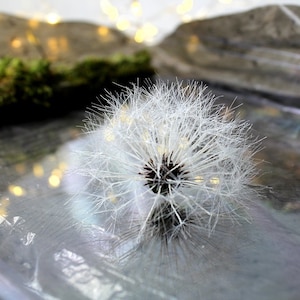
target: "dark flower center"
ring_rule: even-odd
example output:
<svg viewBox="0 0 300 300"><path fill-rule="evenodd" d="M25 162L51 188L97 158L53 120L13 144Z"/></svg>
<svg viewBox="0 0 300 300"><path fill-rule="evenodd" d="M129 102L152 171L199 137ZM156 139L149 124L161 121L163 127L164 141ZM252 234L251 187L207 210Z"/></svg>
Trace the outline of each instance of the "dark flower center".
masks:
<svg viewBox="0 0 300 300"><path fill-rule="evenodd" d="M148 185L154 193L159 193L165 196L173 189L176 188L182 184L184 180L187 180L187 176L188 172L184 170L184 164L177 164L172 161L172 154L169 156L163 154L162 159L160 164L158 164L151 159L148 162L144 167L144 171L143 174L147 180L146 185Z"/></svg>

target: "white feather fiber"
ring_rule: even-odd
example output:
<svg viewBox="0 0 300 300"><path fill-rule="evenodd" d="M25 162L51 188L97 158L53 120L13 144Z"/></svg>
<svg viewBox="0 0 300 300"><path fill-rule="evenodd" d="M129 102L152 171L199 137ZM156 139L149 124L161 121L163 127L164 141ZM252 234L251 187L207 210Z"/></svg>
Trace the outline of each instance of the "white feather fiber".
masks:
<svg viewBox="0 0 300 300"><path fill-rule="evenodd" d="M216 97L209 92L205 86L194 81L169 83L159 81L145 88L135 85L131 88L126 88L118 95L108 94L104 98L108 105L104 106L96 104L88 112L84 127L89 139L84 148L77 153L77 165L73 171L79 179L79 187L77 192L89 207L86 215L91 215L106 232L118 237L117 247L126 256L147 247L159 247L161 255L179 255L189 256L189 251L197 255L208 245L213 248L218 246L218 239L223 239L233 225L249 220L247 209L255 194L251 184L257 173L254 155L260 148L260 141L251 134L251 124L236 118L235 110L215 103Z"/></svg>

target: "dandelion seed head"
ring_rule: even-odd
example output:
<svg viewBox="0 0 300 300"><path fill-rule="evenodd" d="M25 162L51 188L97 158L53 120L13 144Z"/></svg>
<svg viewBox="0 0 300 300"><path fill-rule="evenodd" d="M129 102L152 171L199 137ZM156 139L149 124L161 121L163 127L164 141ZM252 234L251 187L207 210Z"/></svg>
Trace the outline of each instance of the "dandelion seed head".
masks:
<svg viewBox="0 0 300 300"><path fill-rule="evenodd" d="M251 136L251 124L235 118L233 109L215 103L216 97L206 90L205 86L191 81L187 86L180 82L170 84L159 81L146 88L135 86L125 89L120 95L107 95L108 106L94 105L93 109L88 112L84 127L90 139L84 153L80 153L81 163L77 171L84 179L85 184L83 190L91 204L91 211L103 219L107 230L120 235L125 232L136 232L136 243L142 243L150 239L158 239L167 244L180 239L199 241L199 234L209 236L214 232L221 219L236 221L246 218L247 204L253 195L250 185L257 173L254 155L259 149L260 142Z"/></svg>

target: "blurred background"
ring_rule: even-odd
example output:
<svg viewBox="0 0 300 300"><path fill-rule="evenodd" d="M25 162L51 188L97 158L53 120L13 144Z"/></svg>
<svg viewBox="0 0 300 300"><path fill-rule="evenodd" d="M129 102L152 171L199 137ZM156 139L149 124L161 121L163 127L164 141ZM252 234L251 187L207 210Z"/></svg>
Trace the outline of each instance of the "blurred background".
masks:
<svg viewBox="0 0 300 300"><path fill-rule="evenodd" d="M0 1L0 12L11 14L32 19L45 21L52 24L62 21L81 21L114 27L128 35L134 38L137 43L145 42L149 44L153 44L158 42L166 35L173 31L181 22L188 22L195 19L202 19L240 12L261 6L279 4L300 5L300 0L197 0L160 0L159 2L146 0L94 0L80 1L58 0L11 0L11 1Z"/></svg>

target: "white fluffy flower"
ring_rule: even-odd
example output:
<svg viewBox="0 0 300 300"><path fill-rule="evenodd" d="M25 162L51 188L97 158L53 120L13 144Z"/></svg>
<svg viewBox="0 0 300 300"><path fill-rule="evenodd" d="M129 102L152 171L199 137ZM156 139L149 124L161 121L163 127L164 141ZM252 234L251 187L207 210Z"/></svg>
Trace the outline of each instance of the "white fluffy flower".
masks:
<svg viewBox="0 0 300 300"><path fill-rule="evenodd" d="M206 93L206 87L190 81L187 85L179 82L168 84L160 81L146 88L135 86L131 89L127 88L119 95L109 95L106 99L108 106L95 105L89 113L85 125L85 130L89 135L88 145L79 154L80 166L74 171L81 176L84 186L79 189L82 197L91 204L90 211L108 231L126 240L133 239L136 246L144 245L154 240L164 245L165 249L186 243L191 243L190 248L196 249L203 247L202 241L211 237L223 220L238 221L248 218L245 211L252 194L251 181L256 174L253 156L258 149L260 143L250 135L251 127L249 123L235 119L233 110L223 105L215 105L215 97L210 93Z"/></svg>

